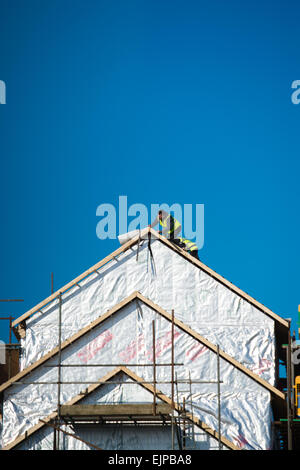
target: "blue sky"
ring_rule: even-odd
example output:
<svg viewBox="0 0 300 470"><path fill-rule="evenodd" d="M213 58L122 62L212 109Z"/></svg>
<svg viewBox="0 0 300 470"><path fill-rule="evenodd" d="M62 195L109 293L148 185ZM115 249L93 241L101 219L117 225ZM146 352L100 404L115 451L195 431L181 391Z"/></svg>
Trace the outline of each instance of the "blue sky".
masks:
<svg viewBox="0 0 300 470"><path fill-rule="evenodd" d="M1 169L1 281L0 298L24 298L24 303L0 304L0 315L11 314L17 317L50 294L52 272L54 272L54 289L58 289L119 246L118 240L99 240L96 235L96 208L103 203L118 205L119 195L127 195L129 205L140 202L148 207L153 203L205 204L205 244L199 255L203 262L284 318L292 317L295 330L300 300L299 277L300 254L299 247L299 141L300 105L291 103L292 82L300 78L299 42L300 8L297 1L205 1L77 0L28 1L2 0L0 23L0 79L6 82L6 105L0 105ZM8 325L3 320L0 325L0 339L8 341Z"/></svg>

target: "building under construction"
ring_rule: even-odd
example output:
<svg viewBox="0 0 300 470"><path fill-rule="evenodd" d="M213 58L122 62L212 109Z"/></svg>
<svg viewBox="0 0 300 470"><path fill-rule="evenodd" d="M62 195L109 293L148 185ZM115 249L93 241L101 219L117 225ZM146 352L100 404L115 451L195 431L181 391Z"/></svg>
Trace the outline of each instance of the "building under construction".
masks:
<svg viewBox="0 0 300 470"><path fill-rule="evenodd" d="M72 449L149 450L262 450L299 448L297 408L297 390L294 386L300 373L291 360L296 341L291 338L289 320L282 318L180 248L148 227L135 237L123 242L118 249L24 314L9 323L19 342L6 345L6 364L1 366L1 442L3 450L68 450Z"/></svg>

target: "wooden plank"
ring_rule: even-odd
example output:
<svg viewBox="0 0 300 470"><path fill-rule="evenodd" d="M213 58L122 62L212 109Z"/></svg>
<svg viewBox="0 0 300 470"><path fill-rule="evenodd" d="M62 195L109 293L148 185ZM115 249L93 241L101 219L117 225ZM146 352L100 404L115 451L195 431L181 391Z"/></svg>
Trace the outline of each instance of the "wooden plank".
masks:
<svg viewBox="0 0 300 470"><path fill-rule="evenodd" d="M61 345L61 350L63 350L70 345L76 341L84 335L102 323L108 318L135 299L137 298L137 293L135 292L129 296L122 301L111 309L82 329L64 341ZM12 385L12 382L16 382L23 378L34 370L38 367L43 364L54 356L59 352L59 346L58 346L34 363L22 371L17 374L16 376L12 377L6 382L0 386L0 393L2 392Z"/></svg>
<svg viewBox="0 0 300 470"><path fill-rule="evenodd" d="M221 357L235 367L247 375L268 390L273 394L282 400L285 400L285 394L277 389L259 376L251 371L236 360L223 351L219 349L220 357ZM215 353L217 353L217 346L216 346L198 333L186 325L181 321L175 318L174 319L174 324L183 331L191 336L209 349ZM150 300L144 297L142 294L138 293L137 296L140 300L151 308L155 311L159 313L165 318L171 322L172 322L172 315L170 314Z"/></svg>
<svg viewBox="0 0 300 470"><path fill-rule="evenodd" d="M159 306L138 292L135 292L87 326L62 343L61 348L62 350L102 323L125 306L135 299L138 299L147 305L156 312L160 313L163 317L172 322L172 316ZM280 391L263 379L251 371L236 360L220 349L220 356L225 360L254 380L273 394L273 395L281 400L285 400L285 396L283 392ZM0 392L6 390L12 383L19 380L31 372L39 366L58 353L58 345L57 347L33 364L0 386ZM183 331L191 336L216 354L217 352L217 347L212 343L198 333L193 330L182 322L174 318L174 324Z"/></svg>
<svg viewBox="0 0 300 470"><path fill-rule="evenodd" d="M145 237L148 232L174 251L184 257L193 264L198 267L234 292L267 315L287 329L289 328L288 322L233 284L207 266L189 254L184 250L173 244L167 239L151 228L146 228L141 231L141 237ZM138 235L127 242L112 253L67 284L45 299L34 307L12 322L12 327L16 326L17 324L26 319L46 305L57 298L58 295L65 292L75 285L80 281L100 268L120 254L124 252L138 242L139 237Z"/></svg>
<svg viewBox="0 0 300 470"><path fill-rule="evenodd" d="M52 428L53 429L63 433L65 435L72 437L72 438L84 443L85 444L89 447L91 447L96 450L103 450L103 449L81 438L74 433L70 433L63 429L54 425L51 423L40 419L40 422Z"/></svg>
<svg viewBox="0 0 300 470"><path fill-rule="evenodd" d="M207 425L198 418L189 413L185 413L186 417L197 426L202 429L210 435L218 440L220 435L213 429ZM131 378L138 383L144 388L154 394L154 387L150 384L145 384L143 379L126 367L123 366L119 368ZM220 436L221 442L227 447L232 450L241 450L226 438L224 436ZM156 394L159 398L161 400L168 404L172 408L172 399L167 396L160 391L156 390ZM174 402L174 409L179 413L185 412L183 408L179 403Z"/></svg>
<svg viewBox="0 0 300 470"><path fill-rule="evenodd" d="M200 268L205 272L244 299L277 322L283 326L288 329L289 325L288 321L284 319L262 304L245 292L210 268L202 262L189 254L184 250L170 242L170 241L152 229L150 229L152 234L156 236L157 238L174 251L184 257L196 266Z"/></svg>
<svg viewBox="0 0 300 470"><path fill-rule="evenodd" d="M97 270L109 262L113 260L113 258L124 252L135 244L139 240L139 236L137 236L127 242L112 253L90 268L83 273L55 292L35 306L29 310L12 322L12 327L16 326L17 324L26 319L49 303L57 298L59 294L65 292L75 285L81 280L92 274ZM148 232L148 228L141 231L141 236L144 236Z"/></svg>
<svg viewBox="0 0 300 470"><path fill-rule="evenodd" d="M15 447L20 444L26 439L43 427L46 425L43 423L38 423L27 431L21 435L16 438L15 440L3 447L2 448L1 450L11 450ZM57 413L55 412L51 414L43 421L49 422L54 419L57 415Z"/></svg>
<svg viewBox="0 0 300 470"><path fill-rule="evenodd" d="M93 384L87 389L85 394L79 394L66 403L66 405L74 405L82 400L83 398L102 386L112 378L121 372L125 373L130 378L134 380L144 388L154 394L153 386L144 383L144 379L138 376L126 367L122 366L115 369L107 374L99 380L99 384ZM46 425L45 423L40 422L31 428L12 442L1 449L3 450L11 450L30 436ZM185 415L190 421L213 437L219 439L218 433L199 419L188 413ZM232 450L241 450L225 437L221 436L221 442L227 447ZM161 392L157 391L157 396L165 403L172 407L172 400ZM49 422L57 417L57 413L55 411L42 421ZM175 410L180 413L184 411L182 407L175 402Z"/></svg>
<svg viewBox="0 0 300 470"><path fill-rule="evenodd" d="M153 416L153 404L104 404L106 405L98 404L88 404L86 405L61 405L61 416L104 416L146 416L148 415ZM156 414L169 414L171 411L171 407L167 404L156 404Z"/></svg>
<svg viewBox="0 0 300 470"><path fill-rule="evenodd" d="M103 382L107 382L121 371L120 367L118 367L106 374L101 379L102 383L98 385L94 384L87 388L85 394L80 393L67 402L66 404L71 406L75 404L81 400L87 395L91 393L99 387L99 386L104 385ZM21 443L28 437L32 436L36 432L45 426L47 424L39 422L24 433L16 438L16 439L2 448L1 450L10 450L12 449ZM57 412L54 412L49 415L42 421L48 423L57 417Z"/></svg>

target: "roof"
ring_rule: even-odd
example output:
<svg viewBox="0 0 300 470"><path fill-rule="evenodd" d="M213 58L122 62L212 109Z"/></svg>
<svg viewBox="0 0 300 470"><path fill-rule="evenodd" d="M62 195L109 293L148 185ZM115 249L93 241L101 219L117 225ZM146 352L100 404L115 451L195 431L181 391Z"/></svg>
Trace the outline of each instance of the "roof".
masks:
<svg viewBox="0 0 300 470"><path fill-rule="evenodd" d="M143 303L162 316L169 321L173 321L175 326L212 351L217 354L217 347L212 343L194 330L170 314L158 305L148 299L138 292L134 292L112 308L100 316L88 325L80 330L61 344L60 349L62 351L70 345L89 332L93 329L100 325L130 303L137 300ZM285 394L256 374L222 350L219 350L220 357L259 384L271 393L273 398L276 402L277 406L281 409L285 402ZM33 364L23 370L0 386L0 393L6 390L15 383L19 381L60 352L58 346L38 360Z"/></svg>
<svg viewBox="0 0 300 470"><path fill-rule="evenodd" d="M288 320L284 319L262 304L245 292L217 273L210 268L201 261L190 255L184 250L171 242L151 228L146 228L138 235L121 246L112 253L85 271L80 275L29 310L12 322L12 328L27 320L32 315L37 312L59 296L61 294L65 292L82 280L89 276L121 254L125 252L139 242L141 238L146 239L149 237L157 239L162 243L194 265L238 295L245 300L271 318L275 321L276 328L282 337L283 342L285 339L290 326Z"/></svg>
<svg viewBox="0 0 300 470"><path fill-rule="evenodd" d="M150 238L158 241L176 253L187 261L213 278L258 309L274 321L276 333L282 335L287 335L289 328L289 322L279 316L217 273L200 261L190 255L182 249L175 245L152 229L147 229L142 231L140 235L127 242L112 253L78 276L73 280L29 310L13 322L13 326L16 327L46 306L61 294L66 292L78 283L93 274L119 256L139 244L141 238L145 239ZM176 318L172 318L170 314L158 305L145 297L139 292L134 292L128 297L127 297L69 338L61 344L61 350L66 348L87 333L123 308L131 302L137 300L145 304L157 312L169 321L173 320L175 325L187 334L204 345L213 352L217 354L217 347L198 333ZM219 350L220 357L245 374L270 392L273 400L278 405L277 409L282 409L285 404L285 396L283 393L223 351ZM59 352L58 346L52 350L37 361L0 386L0 393L6 390L15 382L21 381L25 377ZM205 424L201 422L201 427L216 438L216 431L204 429ZM76 397L69 402L76 402ZM53 419L54 412L49 420ZM24 434L25 438L28 434L28 432ZM17 445L15 440L13 446ZM142 380L140 377L136 380Z"/></svg>
<svg viewBox="0 0 300 470"><path fill-rule="evenodd" d="M145 383L143 379L130 370L128 367L120 366L108 373L100 379L98 384L90 385L86 391L75 396L64 405L71 406L79 402L99 388L107 383L118 374L123 372L125 374L134 381L153 394L155 394L160 400L169 405L172 406L172 402L170 398L165 395L150 384ZM53 412L44 419L39 421L39 422L9 444L2 448L2 450L10 450L23 442L29 437L43 428L57 417L57 412ZM215 439L219 438L218 432L213 429L200 420L200 419L189 413L186 413L186 419L188 419ZM223 436L220 436L221 443L232 450L240 450L237 446ZM184 411L182 407L176 402L174 404L174 410L180 413Z"/></svg>

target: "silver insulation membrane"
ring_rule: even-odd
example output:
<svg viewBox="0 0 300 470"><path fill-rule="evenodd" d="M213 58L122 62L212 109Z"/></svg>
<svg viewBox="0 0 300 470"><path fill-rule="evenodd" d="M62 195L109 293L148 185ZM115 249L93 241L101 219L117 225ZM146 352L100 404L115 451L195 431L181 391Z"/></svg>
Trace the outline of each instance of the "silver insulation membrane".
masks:
<svg viewBox="0 0 300 470"><path fill-rule="evenodd" d="M119 256L62 295L61 341L69 338L137 290L169 313L174 309L175 318L180 320L273 386L275 378L275 350L274 321L258 309L225 286L156 239L151 244L153 259L148 249L148 240L139 246L138 255L136 245ZM152 364L152 321L155 320L156 340L156 362L171 363L171 323L141 301L133 301L61 352L61 364L109 364L103 367L61 367L61 382L92 382L98 380L113 369L112 363L122 363L145 381L153 381L153 367L133 366L129 364ZM220 362L221 392L221 434L242 450L270 449L272 445L272 416L270 392L248 376L221 358ZM4 392L2 432L2 446L7 445L57 409L58 397L58 378L57 355L24 377L21 384L14 384ZM217 378L217 355L186 333L175 327L174 343L175 349L175 362L184 364L174 367L178 380L192 379L191 395L187 392L188 384L178 384L179 402L186 398L186 408L192 407L193 415L218 432L218 396L216 383L197 383L196 381L216 382ZM126 428L85 425L78 427L76 433L84 439L106 449L171 449L171 428ZM58 345L59 322L58 303L57 299L26 321L26 336L22 341L21 369L25 369ZM101 385L95 393L80 402L103 403L152 403L153 397L140 384ZM53 430L45 426L17 447L21 449L51 449L53 445ZM216 449L218 444L217 440L195 426L194 449ZM60 403L65 403L86 389L88 385L69 383L60 386ZM171 382L171 366L156 368L156 381ZM62 444L66 449L89 448L85 444L65 435ZM161 383L156 388L171 398L171 383ZM51 382L51 384L36 384L36 382Z"/></svg>

